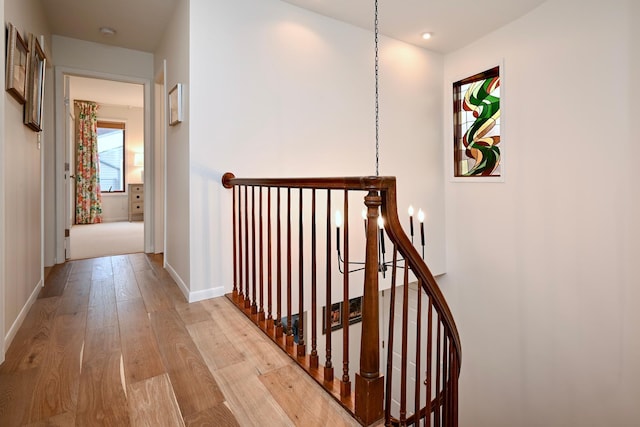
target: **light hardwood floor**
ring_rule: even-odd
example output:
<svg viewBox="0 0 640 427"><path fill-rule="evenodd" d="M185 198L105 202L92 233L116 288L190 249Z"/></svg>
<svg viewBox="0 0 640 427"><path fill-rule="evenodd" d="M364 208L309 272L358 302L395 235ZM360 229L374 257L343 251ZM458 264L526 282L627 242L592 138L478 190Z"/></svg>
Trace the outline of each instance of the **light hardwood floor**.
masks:
<svg viewBox="0 0 640 427"><path fill-rule="evenodd" d="M161 256L133 254L68 262L47 272L46 284L13 341L0 368L0 426L93 426L355 426L360 425L224 297L188 304L175 283L163 269Z"/></svg>

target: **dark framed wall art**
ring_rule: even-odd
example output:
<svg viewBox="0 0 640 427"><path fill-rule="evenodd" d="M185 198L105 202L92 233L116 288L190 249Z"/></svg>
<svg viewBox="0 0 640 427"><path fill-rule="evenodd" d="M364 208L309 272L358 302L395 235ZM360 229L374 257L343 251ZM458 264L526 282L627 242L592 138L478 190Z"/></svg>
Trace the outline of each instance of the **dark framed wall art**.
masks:
<svg viewBox="0 0 640 427"><path fill-rule="evenodd" d="M29 34L29 51L27 63L26 101L24 115L24 123L33 130L38 132L42 130L42 118L44 91L46 60L45 55L38 39L33 34Z"/></svg>
<svg viewBox="0 0 640 427"><path fill-rule="evenodd" d="M26 103L26 83L28 55L28 47L15 26L9 23L7 33L7 46L6 69L6 90L21 104Z"/></svg>

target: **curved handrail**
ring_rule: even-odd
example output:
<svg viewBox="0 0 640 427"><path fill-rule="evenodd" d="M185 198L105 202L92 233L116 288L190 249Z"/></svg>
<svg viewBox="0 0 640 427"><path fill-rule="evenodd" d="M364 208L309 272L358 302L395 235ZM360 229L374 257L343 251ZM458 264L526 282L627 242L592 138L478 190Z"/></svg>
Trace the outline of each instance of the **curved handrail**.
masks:
<svg viewBox="0 0 640 427"><path fill-rule="evenodd" d="M397 214L396 191L395 178L392 177L393 182L382 191L382 214L385 219L384 227L392 242L396 244L400 252L405 258L414 273L420 280L423 285L425 292L433 298L433 303L441 315L455 345L456 352L458 359L458 373L459 373L461 362L461 344L458 331L450 309L432 274L402 228Z"/></svg>
<svg viewBox="0 0 640 427"><path fill-rule="evenodd" d="M380 191L382 198L382 215L386 219L384 227L391 240L396 244L408 261L416 275L421 279L425 292L433 298L433 304L439 311L455 345L456 352L458 357L458 370L461 365L461 344L459 334L451 311L431 272L405 233L399 221L396 198L396 178L391 176L344 177L322 178L317 177L299 178L236 178L233 173L227 172L222 176L222 182L225 188L231 188L235 185L243 185L296 188L335 189L373 191Z"/></svg>
<svg viewBox="0 0 640 427"><path fill-rule="evenodd" d="M407 271L410 269L417 278L423 292L429 297L430 305L438 314L438 321L442 328L444 333L448 340L448 351L450 356L448 370L447 367L447 361L444 361L444 369L454 377L449 376L448 378L442 377L442 381L447 383L446 389L440 390L436 389L437 396L424 408L420 410L416 407L416 411L421 418L425 412L433 411L435 407L442 407L447 406L447 411L451 411L451 415L457 413L457 398L452 396L457 396L457 378L460 374L461 358L461 345L458 331L450 309L435 279L422 258L402 228L398 215L396 192L396 178L387 176L383 177L376 176L356 177L346 177L324 178L311 177L305 178L236 178L231 172L223 174L222 181L223 186L228 189L232 189L234 186L245 187L244 197L245 201L244 209L247 210L247 187L255 187L300 189L300 209L302 209L302 193L303 189L310 189L314 191L314 196L316 189L327 190L345 190L345 211L347 206L346 197L347 191L357 191L370 192L365 199L365 204L369 209L369 219L374 218L377 213L372 214L372 210L377 210L377 206L380 206L381 213L385 219L384 226L386 233L394 245L396 253L400 253L404 260L405 266L405 286L407 283ZM347 379L345 383L340 385L340 402L347 408L353 411L353 400L350 400L349 395L350 386ZM371 379L365 374L372 372L368 368L364 369L361 363L361 374L364 379L361 383L371 381L365 385L368 389L377 393L379 390L374 378L379 378L377 372ZM247 222L248 218L248 210L244 215L244 228L245 238L244 245L247 250L249 246L247 241L249 230ZM241 292L237 294L243 304L238 306L246 309L249 295L248 282L245 290L247 294L247 299ZM373 284L373 294L377 295L377 275L374 270L374 278L365 278L365 284L369 283ZM325 368L324 386L328 378L333 379L333 369L328 364ZM367 243L367 247L371 246L371 242L375 242L371 237L371 233L377 234L370 229L371 220L368 226L364 227L368 228ZM367 414L363 419L375 420L375 418L370 418L370 414L377 414L375 407L371 412L368 408L364 410ZM245 275L248 280L248 259L245 255ZM448 393L452 393L451 397L454 399L452 406L447 404L446 401L449 397ZM327 209L327 236L330 236L329 227L329 214ZM242 241L240 241L239 257L242 258ZM256 291L254 282L254 288L252 292L255 307L255 297ZM362 421L358 416L357 411L358 404L356 401L356 417ZM234 299L236 294L235 283L235 275L234 278ZM382 401L382 392L376 395ZM326 195L329 201L331 191L329 191ZM457 425L457 420L451 424L447 423L446 425ZM379 262L373 255L373 262ZM372 330L372 326L369 324L367 330ZM327 307L332 303L327 299ZM309 365L309 373L314 372ZM252 217L251 221L255 224L252 211ZM316 379L319 379L318 374L314 373ZM234 227L236 222L234 209ZM255 229L251 233L254 239ZM242 278L240 281L240 287L242 290ZM345 299L349 293L345 290ZM358 389L356 383L356 395L358 395ZM278 193L278 204L280 203L279 192ZM234 276L236 260L234 259ZM242 269L242 262L240 262L240 272ZM280 292L280 286L278 281L278 292ZM300 240L300 246L302 249L302 240ZM236 253L235 245L234 247L234 257ZM394 275L395 273L395 258L394 260ZM414 414L412 419L416 419L416 414ZM234 191L234 205L236 200ZM280 314L279 307L276 314ZM262 206L258 209L262 212ZM242 223L238 227L243 228ZM270 286L268 292L272 292ZM363 321L363 333L364 331L364 319ZM375 341L378 338L370 338ZM452 419L458 418L452 415ZM234 229L234 240L236 234ZM374 317L377 318L377 311ZM378 327L373 327L376 331ZM386 416L391 416L388 412ZM251 197L253 198L253 189ZM240 209L240 203L237 208ZM345 233L347 228L345 224ZM366 259L369 260L369 254ZM343 384L346 388L343 390ZM270 330L267 326L265 329ZM315 302L311 304L315 306ZM436 383L440 380L436 379ZM269 306L269 313L271 309Z"/></svg>

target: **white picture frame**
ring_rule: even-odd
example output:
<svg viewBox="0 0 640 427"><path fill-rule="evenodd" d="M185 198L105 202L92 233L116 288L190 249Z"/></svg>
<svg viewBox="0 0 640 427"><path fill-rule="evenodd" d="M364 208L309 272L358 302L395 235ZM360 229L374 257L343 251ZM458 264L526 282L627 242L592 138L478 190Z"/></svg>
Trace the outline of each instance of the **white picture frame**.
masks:
<svg viewBox="0 0 640 427"><path fill-rule="evenodd" d="M169 104L169 126L175 126L183 121L182 96L182 83L177 83L169 92L168 102Z"/></svg>

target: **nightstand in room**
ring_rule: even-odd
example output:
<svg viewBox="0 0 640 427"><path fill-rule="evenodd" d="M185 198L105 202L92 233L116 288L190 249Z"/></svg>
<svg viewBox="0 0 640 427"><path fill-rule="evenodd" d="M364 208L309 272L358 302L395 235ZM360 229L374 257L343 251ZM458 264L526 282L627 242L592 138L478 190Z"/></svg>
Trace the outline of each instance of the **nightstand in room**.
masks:
<svg viewBox="0 0 640 427"><path fill-rule="evenodd" d="M144 184L128 184L128 203L129 207L128 212L128 219L130 223L133 217L138 217L142 220L144 220Z"/></svg>

